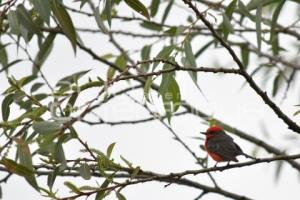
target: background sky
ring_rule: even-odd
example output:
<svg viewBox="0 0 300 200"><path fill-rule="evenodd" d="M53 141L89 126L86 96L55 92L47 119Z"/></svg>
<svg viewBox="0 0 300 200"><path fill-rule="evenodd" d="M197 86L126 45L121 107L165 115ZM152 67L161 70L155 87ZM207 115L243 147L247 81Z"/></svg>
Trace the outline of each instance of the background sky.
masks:
<svg viewBox="0 0 300 200"><path fill-rule="evenodd" d="M186 72L179 72L176 78L180 86L182 99L187 100L190 104L223 121L273 145L290 153L299 153L299 136L288 130L286 126L263 102L252 89L247 86L241 88L244 81L241 77L234 75L220 75L205 73L198 73L198 83L208 100L207 102L194 85ZM75 127L80 136L92 147L105 151L109 144L116 141L116 145L113 156L118 161L121 154L135 165L141 166L142 169L162 173L179 172L192 169L199 169L191 155L176 141L172 138L172 134L158 121L154 121L143 124L115 126L102 125L98 126L89 126L77 123ZM226 190L259 200L272 199L298 199L300 195L299 184L300 178L298 173L288 165L285 165L278 182L274 182L276 162L266 164L260 164L248 167L227 170L222 172L214 172L213 174L220 187ZM93 77L99 76L105 79L107 66L93 60L85 53L79 49L75 55L68 40L59 35L55 40L55 44L53 50L42 69L52 85L65 76L81 70L92 69L88 76ZM201 192L194 189L173 184L165 188L163 183L154 183L153 182L126 187L123 191L128 200L143 199L147 200L160 199L195 199ZM128 120L148 117L147 112L125 96L119 96L96 111L103 118L110 121ZM200 156L206 155L198 146L203 142L191 138L199 135L199 131L205 131L207 127L200 118L188 115L173 118L171 125L178 135ZM4 199L43 199L23 178L14 176L2 187ZM90 47L100 55L110 52L118 53L108 42L108 38L102 34L95 34L79 33L85 44ZM226 52L217 50L201 56L197 61L198 65L207 67L220 66L233 67L235 66ZM285 113L292 116L296 109L294 105L299 104L299 93L291 90L287 99L281 103L281 98L275 99ZM118 36L117 41L127 49L138 50L146 43L152 42L130 37ZM28 61L14 66L10 72L14 77L19 78L30 74L31 65ZM85 17L81 15L71 15L76 27L96 27L94 19ZM172 11L167 23L177 25L185 22L186 16L182 16L182 10L177 8ZM81 147L76 142L71 142L64 146L66 157L75 157ZM135 24L113 21L112 30L139 30ZM237 137L232 136L245 152L252 153L255 146ZM101 182L101 179L94 179L86 181L81 178L68 178L78 185L91 184L96 185L96 181ZM190 178L205 184L212 185L206 175L198 175ZM80 95L80 102L85 102L95 96L96 90ZM197 49L208 41L204 36L192 42L193 48ZM55 188L59 189L59 193L67 195L68 191L63 191L63 182L67 179L57 179ZM9 86L3 72L0 76L1 93ZM9 58L24 57L22 52L16 53L16 48L10 48ZM210 194L203 196L204 200L212 199L218 200L227 198L219 195ZM122 3L120 8L122 15L129 15L133 12ZM129 93L138 100L143 101L142 90ZM112 93L129 84L118 83L111 88ZM36 42L31 42L29 50L34 54L37 50ZM163 111L161 104L155 99L155 108L159 111ZM258 153L258 157L271 157L261 149ZM38 182L46 186L46 177L39 177ZM281 20L288 19L289 15L287 7ZM20 114L17 108L12 114L12 118ZM255 58L251 57L250 67L255 65ZM256 77L258 84L265 77ZM213 166L214 162L209 158L209 166ZM152 57L157 54L158 48L153 51ZM300 117L291 117L298 123ZM293 136L293 141L289 140L289 136ZM107 199L116 199L113 195ZM152 98L157 99L154 92ZM240 161L247 161L241 157ZM147 5L148 1L142 1ZM139 59L135 54L134 58Z"/></svg>

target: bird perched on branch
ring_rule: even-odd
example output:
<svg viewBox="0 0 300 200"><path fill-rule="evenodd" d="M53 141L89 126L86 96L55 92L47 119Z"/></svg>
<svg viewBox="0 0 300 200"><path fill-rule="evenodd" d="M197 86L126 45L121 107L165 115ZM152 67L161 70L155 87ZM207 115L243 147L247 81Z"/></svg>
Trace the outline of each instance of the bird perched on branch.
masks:
<svg viewBox="0 0 300 200"><path fill-rule="evenodd" d="M238 162L237 156L242 155L243 155L247 158L255 159L255 158L243 152L241 148L234 142L233 138L226 134L223 128L219 126L213 126L209 128L208 128L206 132L201 132L201 133L206 135L205 144L205 148L208 154L211 158L217 162L215 166L220 162L228 162L228 165L230 161Z"/></svg>

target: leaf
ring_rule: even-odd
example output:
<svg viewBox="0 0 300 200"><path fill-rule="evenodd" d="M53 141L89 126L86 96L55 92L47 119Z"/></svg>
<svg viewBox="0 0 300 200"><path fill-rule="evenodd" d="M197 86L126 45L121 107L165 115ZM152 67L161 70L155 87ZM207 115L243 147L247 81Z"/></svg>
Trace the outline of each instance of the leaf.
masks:
<svg viewBox="0 0 300 200"><path fill-rule="evenodd" d="M49 25L50 17L51 7L50 9L50 4L49 0L31 0L32 3L35 9L39 14L42 19Z"/></svg>
<svg viewBox="0 0 300 200"><path fill-rule="evenodd" d="M17 7L17 14L18 20L21 24L22 25L26 28L28 32L33 32L39 35L42 35L40 31L38 26L33 22L30 15L25 8L23 4L19 4Z"/></svg>
<svg viewBox="0 0 300 200"><path fill-rule="evenodd" d="M140 25L144 28L155 31L161 31L163 27L162 26L162 25L152 22L147 21L143 21Z"/></svg>
<svg viewBox="0 0 300 200"><path fill-rule="evenodd" d="M114 142L115 143L110 144L107 149L107 157L110 158L113 150L116 143Z"/></svg>
<svg viewBox="0 0 300 200"><path fill-rule="evenodd" d="M68 181L64 182L64 185L68 187L71 191L77 194L80 194L81 192L77 186L76 186L72 183Z"/></svg>
<svg viewBox="0 0 300 200"><path fill-rule="evenodd" d="M17 12L14 10L10 10L8 14L7 15L8 20L10 29L11 29L11 32L18 35L20 34L20 23L17 16Z"/></svg>
<svg viewBox="0 0 300 200"><path fill-rule="evenodd" d="M278 180L279 180L282 169L284 162L285 161L281 160L276 163L275 176L275 181L278 182Z"/></svg>
<svg viewBox="0 0 300 200"><path fill-rule="evenodd" d="M54 183L59 171L56 169L50 173L47 178L47 183L48 187L52 189Z"/></svg>
<svg viewBox="0 0 300 200"><path fill-rule="evenodd" d="M54 38L55 40L56 34L57 33L49 33L47 37L43 43L40 47L40 49L38 53L35 58L33 66L33 74L37 74L42 65L47 58L52 49Z"/></svg>
<svg viewBox="0 0 300 200"><path fill-rule="evenodd" d="M41 134L48 134L55 133L61 130L62 126L61 123L55 122L45 121L41 121L39 122L35 122L32 126L33 129L37 132Z"/></svg>
<svg viewBox="0 0 300 200"><path fill-rule="evenodd" d="M262 41L261 33L262 35L261 30L261 25L262 9L262 3L259 3L259 4L256 11L256 25L257 41L257 45L258 53L262 52L261 51L261 39Z"/></svg>
<svg viewBox="0 0 300 200"><path fill-rule="evenodd" d="M150 18L147 8L138 0L125 0L125 3L134 10L145 17L149 20L150 20Z"/></svg>
<svg viewBox="0 0 300 200"><path fill-rule="evenodd" d="M0 163L4 165L7 170L12 173L17 174L24 177L29 184L35 189L38 191L39 191L39 188L35 178L34 173L33 171L24 166L19 164L12 160L7 158L3 158L0 162Z"/></svg>
<svg viewBox="0 0 300 200"><path fill-rule="evenodd" d="M52 0L51 8L62 29L62 30L67 37L70 41L72 45L74 52L76 52L76 45L77 41L76 32L72 21L71 18L66 10L58 1L59 0Z"/></svg>
<svg viewBox="0 0 300 200"><path fill-rule="evenodd" d="M277 73L279 74L275 77L273 84L272 96L274 96L272 97L276 96L276 95L278 91L279 85L280 87L280 82L282 78L282 77L281 73Z"/></svg>
<svg viewBox="0 0 300 200"><path fill-rule="evenodd" d="M150 10L151 8L150 13L153 18L156 14L158 10L160 2L160 0L152 0L152 1L151 5Z"/></svg>
<svg viewBox="0 0 300 200"><path fill-rule="evenodd" d="M13 102L13 97L14 95L12 94L7 95L4 99L3 98L1 109L2 107L2 117L3 121L7 121L9 117L10 111L10 106Z"/></svg>
<svg viewBox="0 0 300 200"><path fill-rule="evenodd" d="M61 86L61 87L64 86L69 86L74 83L75 83L83 76L89 72L91 71L89 70L83 70L85 71L80 71L73 74L67 76L61 79L57 82L56 87Z"/></svg>
<svg viewBox="0 0 300 200"><path fill-rule="evenodd" d="M276 28L277 22L280 12L281 11L283 6L286 1L284 0L280 2L276 8L273 14L271 22L270 38L270 42L272 45L272 50L274 55L278 55L279 51L279 42L278 38L279 36L276 32Z"/></svg>
<svg viewBox="0 0 300 200"><path fill-rule="evenodd" d="M149 76L146 81L144 87L144 95L147 101L150 102L149 93L150 95L150 89L152 85L152 83L153 81L151 76Z"/></svg>
<svg viewBox="0 0 300 200"><path fill-rule="evenodd" d="M174 0L169 0L169 2L164 12L161 22L161 24L164 24L167 18L174 3Z"/></svg>
<svg viewBox="0 0 300 200"><path fill-rule="evenodd" d="M188 61L189 66L185 66L187 67L196 68L197 66L194 54L193 53L191 45L189 40L187 38L184 43L184 49L185 55ZM194 83L197 85L197 72L189 71L189 73ZM187 64L187 62L184 63Z"/></svg>
<svg viewBox="0 0 300 200"><path fill-rule="evenodd" d="M38 83L33 84L30 90L30 93L32 93L36 91L45 84L43 83L38 82Z"/></svg>
<svg viewBox="0 0 300 200"><path fill-rule="evenodd" d="M99 10L99 9L98 5L94 10L94 13L95 19L99 29L105 34L108 34L109 32L102 20L101 17Z"/></svg>
<svg viewBox="0 0 300 200"><path fill-rule="evenodd" d="M151 45L145 45L142 49L141 54L141 58L143 61L148 60L150 59L151 47ZM150 63L145 63L141 65L141 67L145 73L146 72L149 70Z"/></svg>
<svg viewBox="0 0 300 200"><path fill-rule="evenodd" d="M171 46L166 46L157 54L156 58L168 58L172 52L175 48L175 45L169 45ZM160 63L158 62L157 62L153 64L153 68L152 71L154 71L158 65Z"/></svg>
<svg viewBox="0 0 300 200"><path fill-rule="evenodd" d="M239 47L241 48L241 52L242 62L245 68L247 68L247 67L249 63L249 56L250 52L246 44L243 44Z"/></svg>
<svg viewBox="0 0 300 200"><path fill-rule="evenodd" d="M32 171L34 171L33 165L32 162L32 158L30 150L27 142L22 139L17 138L15 140L17 144L18 155L20 160L20 164L26 167Z"/></svg>
<svg viewBox="0 0 300 200"><path fill-rule="evenodd" d="M90 167L87 163L84 163L80 166L79 171L80 175L83 179L88 180L91 178L91 174Z"/></svg>
<svg viewBox="0 0 300 200"><path fill-rule="evenodd" d="M8 45L2 45L0 42L0 65L2 65L2 67L6 66L8 63L8 57L5 47Z"/></svg>
<svg viewBox="0 0 300 200"><path fill-rule="evenodd" d="M198 58L208 47L209 49L209 46L213 44L215 41L216 40L211 40L213 41L210 41L207 43L196 52L194 56L196 57L194 58Z"/></svg>
<svg viewBox="0 0 300 200"><path fill-rule="evenodd" d="M105 11L107 20L110 27L111 27L111 14L112 0L105 0Z"/></svg>
<svg viewBox="0 0 300 200"><path fill-rule="evenodd" d="M125 196L121 194L121 193L117 191L116 194L116 195L118 199L119 200L126 200Z"/></svg>
<svg viewBox="0 0 300 200"><path fill-rule="evenodd" d="M232 26L230 22L232 18L232 16L237 4L237 0L233 0L226 8L225 11L225 15L223 15L223 26L224 26L223 28L224 38L227 39L229 33L233 32L233 30Z"/></svg>

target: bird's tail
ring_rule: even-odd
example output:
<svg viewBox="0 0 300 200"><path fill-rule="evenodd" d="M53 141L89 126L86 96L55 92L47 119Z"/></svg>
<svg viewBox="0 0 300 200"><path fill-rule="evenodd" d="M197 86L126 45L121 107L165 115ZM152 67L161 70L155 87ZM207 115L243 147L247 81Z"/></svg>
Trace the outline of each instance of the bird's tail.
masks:
<svg viewBox="0 0 300 200"><path fill-rule="evenodd" d="M243 152L243 155L247 158L255 160L257 160L257 158L251 156Z"/></svg>

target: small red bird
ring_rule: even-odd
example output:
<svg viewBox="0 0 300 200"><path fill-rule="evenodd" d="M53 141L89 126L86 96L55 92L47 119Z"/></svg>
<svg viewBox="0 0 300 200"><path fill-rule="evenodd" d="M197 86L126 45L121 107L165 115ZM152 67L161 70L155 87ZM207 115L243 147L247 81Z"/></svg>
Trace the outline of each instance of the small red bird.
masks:
<svg viewBox="0 0 300 200"><path fill-rule="evenodd" d="M247 158L255 159L242 151L242 149L234 142L233 138L226 134L223 128L219 126L213 126L209 128L208 128L206 132L201 132L206 135L205 144L205 148L207 152L212 158L214 160L217 162L215 165L216 166L218 162L227 162L228 160L228 165L230 161L238 162L236 156L243 155Z"/></svg>

